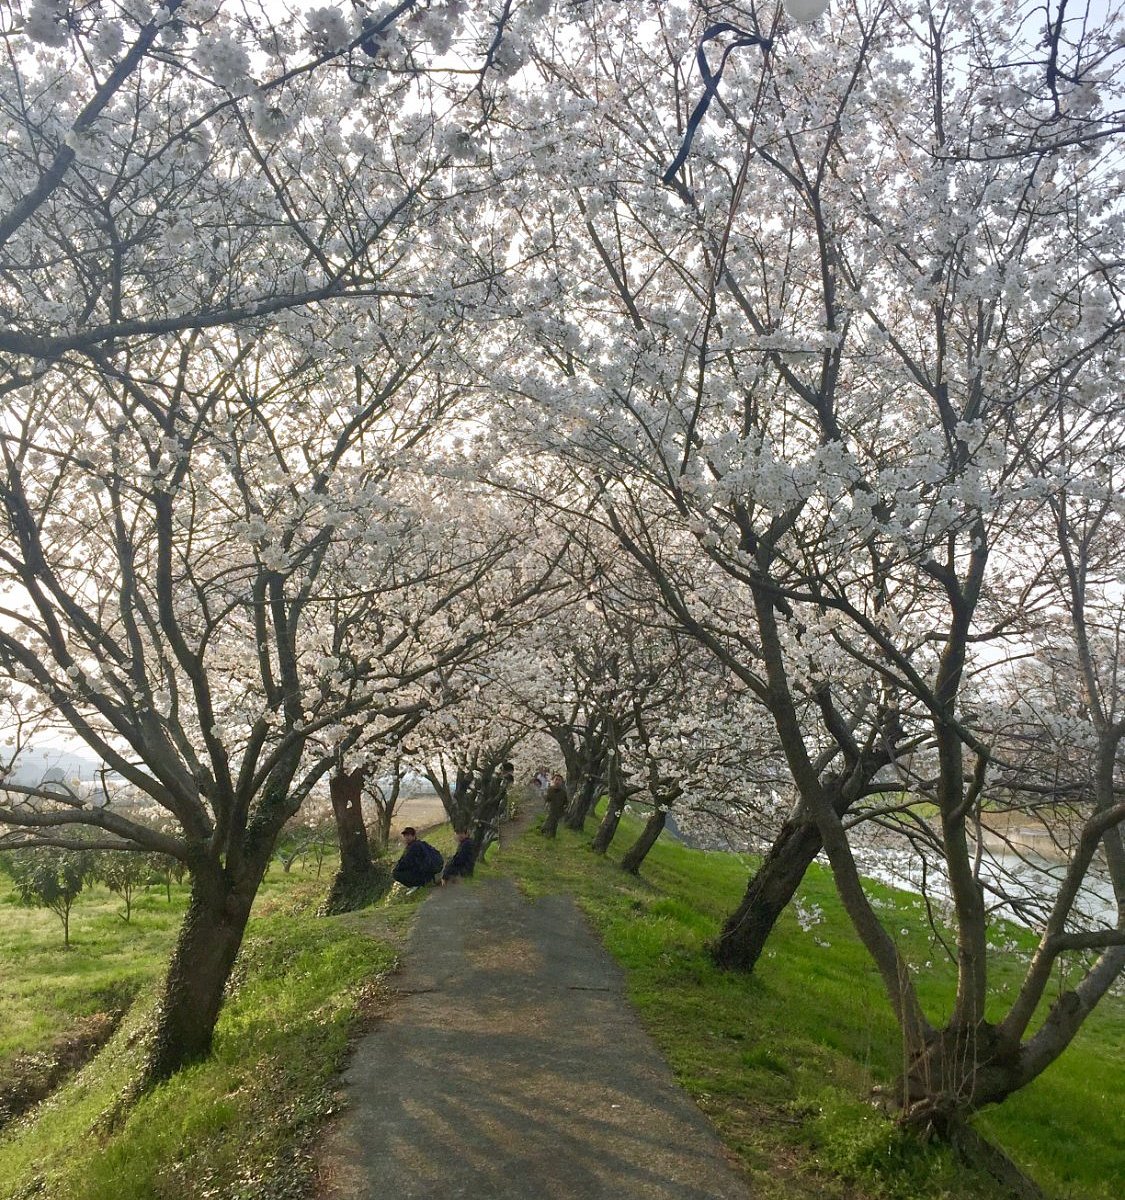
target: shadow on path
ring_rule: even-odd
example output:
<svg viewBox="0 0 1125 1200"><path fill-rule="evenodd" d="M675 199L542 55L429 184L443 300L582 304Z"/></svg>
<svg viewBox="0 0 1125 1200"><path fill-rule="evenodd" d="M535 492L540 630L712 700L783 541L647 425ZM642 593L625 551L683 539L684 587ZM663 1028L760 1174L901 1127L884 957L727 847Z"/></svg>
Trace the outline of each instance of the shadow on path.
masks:
<svg viewBox="0 0 1125 1200"><path fill-rule="evenodd" d="M624 998L623 979L568 897L527 902L509 881L492 880L480 885L444 889L427 899L418 916L403 970L396 980L401 997L388 1018L360 1043L345 1077L347 1108L323 1151L327 1198L357 1200L470 1197L480 1200L613 1197L617 1200L746 1200L748 1188L727 1164L714 1131L677 1084Z"/></svg>

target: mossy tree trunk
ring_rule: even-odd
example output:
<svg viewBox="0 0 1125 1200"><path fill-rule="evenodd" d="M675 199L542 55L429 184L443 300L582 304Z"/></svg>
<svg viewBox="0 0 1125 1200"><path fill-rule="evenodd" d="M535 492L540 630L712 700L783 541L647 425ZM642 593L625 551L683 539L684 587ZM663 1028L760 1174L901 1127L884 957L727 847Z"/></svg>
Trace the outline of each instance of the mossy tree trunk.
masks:
<svg viewBox="0 0 1125 1200"><path fill-rule="evenodd" d="M329 781L330 796L335 820L340 856L339 876L361 878L367 876L374 867L362 807L362 794L367 775L367 767L359 767L349 772L341 770L333 774Z"/></svg>
<svg viewBox="0 0 1125 1200"><path fill-rule="evenodd" d="M187 1065L205 1059L211 1051L213 1036L230 974L240 948L254 897L268 863L269 852L246 864L241 876L233 880L225 869L211 862L193 864L190 901L165 980L143 1082L146 1087L166 1079Z"/></svg>

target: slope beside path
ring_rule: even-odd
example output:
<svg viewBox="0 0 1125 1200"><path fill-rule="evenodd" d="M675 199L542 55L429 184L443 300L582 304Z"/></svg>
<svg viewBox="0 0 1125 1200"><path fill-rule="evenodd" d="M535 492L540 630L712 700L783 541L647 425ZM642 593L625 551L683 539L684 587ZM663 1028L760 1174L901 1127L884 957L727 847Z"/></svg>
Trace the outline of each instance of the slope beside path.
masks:
<svg viewBox="0 0 1125 1200"><path fill-rule="evenodd" d="M400 995L389 1016L360 1042L345 1077L346 1107L325 1148L325 1197L334 1200L444 1200L460 1196L477 1200L584 1200L595 1197L634 1200L748 1200L747 1186L724 1159L718 1137L677 1084L625 998L622 976L567 896L527 901L507 879L435 891L421 907L396 985Z"/></svg>

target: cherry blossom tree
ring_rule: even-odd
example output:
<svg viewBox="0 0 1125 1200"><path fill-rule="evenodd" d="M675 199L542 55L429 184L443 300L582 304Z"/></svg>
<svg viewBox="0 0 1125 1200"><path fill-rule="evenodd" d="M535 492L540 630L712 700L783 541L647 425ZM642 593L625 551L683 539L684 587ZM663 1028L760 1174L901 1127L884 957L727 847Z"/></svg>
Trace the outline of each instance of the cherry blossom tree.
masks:
<svg viewBox="0 0 1125 1200"><path fill-rule="evenodd" d="M193 0L152 4L33 0L4 9L0 96L9 129L0 186L0 393L5 395L1 663L13 705L38 707L79 736L109 767L165 811L167 829L90 798L6 785L0 815L15 841L63 845L81 825L99 830L98 846L162 852L189 866L193 895L164 991L147 1077L158 1080L206 1052L254 896L280 829L337 759L335 748L358 720L403 721L423 702L406 694L435 661L418 653L434 608L414 586L411 612L385 612L379 581L397 574L396 541L419 507L397 490L398 476L468 390L463 358L482 328L475 315L507 262L501 242L462 234L488 201L489 178L476 147L507 71L509 14L442 1L307 10Z"/></svg>
<svg viewBox="0 0 1125 1200"><path fill-rule="evenodd" d="M363 794L389 773L391 791L376 800L381 844L385 848L402 772L412 767L432 777L453 821L490 828L493 821L478 814L472 770L459 785L445 776L441 731L466 718L467 706L479 696L478 678L495 678L494 661L530 622L542 616L553 592L555 559L535 537L535 522L512 503L500 504L463 479L449 492L448 463L431 462L427 476L409 488L399 481L399 505L414 491L427 499L393 545L394 560L371 572L363 564L363 553L349 547L340 566L344 579L351 579L358 566L362 577L342 590L352 595L350 615L337 605L331 619L333 661L339 663L370 655L373 632L378 638L381 664L394 663L394 682L381 713L370 708L346 722L335 748L336 766L329 782L342 859L329 907L335 910L363 899L369 881L377 887L383 882L374 868L362 807ZM369 664L361 672L350 666L334 682L349 691L368 684ZM504 710L501 706L480 715L486 726ZM507 736L507 750L518 740L518 732ZM427 744L429 756L418 749Z"/></svg>
<svg viewBox="0 0 1125 1200"><path fill-rule="evenodd" d="M594 31L542 41L536 99L563 114L550 129L542 207L529 195L523 220L549 232L557 252L526 283L540 305L518 369L499 379L527 436L597 483L601 512L627 553L654 579L667 609L769 712L799 800L720 940L719 960L749 966L816 852L827 851L843 903L878 969L904 1037L903 1113L907 1121L959 1135L967 1114L1024 1086L1058 1056L1121 969L1121 929L1074 930L1071 882L1059 892L1041 955L1009 1016L992 1022L987 911L971 834L1000 763L973 704L1014 639L1030 639L1050 604L1073 610L1082 601L1047 597L1048 568L1025 554L1028 536L1072 489L1062 448L1075 424L1115 471L1113 398L1122 350L1118 155L1122 56L1119 27L1053 11L1044 47L1000 6L931 5L918 15L857 2L810 26L761 22L708 73L709 109L688 108L703 86L691 68L718 35L690 5L661 5L646 26L600 25L597 55L583 53ZM938 806L935 838L954 911L955 1000L937 1021L921 1010L909 964L870 901L853 852L857 819L909 788ZM1085 872L1099 843L1113 861L1120 813L1115 709L1103 703L1102 802L1085 820L1070 882ZM1095 958L1029 1034L1053 947L1090 950ZM706 21L729 17L724 34L746 33L746 12L736 5L708 8ZM1050 563L1076 562L1074 529L1058 541ZM923 789L906 769L911 759L934 764Z"/></svg>
<svg viewBox="0 0 1125 1200"><path fill-rule="evenodd" d="M99 831L95 844L168 853L192 870L192 903L166 988L149 1076L157 1079L207 1051L227 976L278 832L320 779L364 769L363 747L409 733L457 815L485 835L497 804L496 769L531 726L492 638L519 597L529 582L486 546L429 560L425 524L457 503L425 484L441 446L447 487L481 478L592 539L609 534L627 560L588 597L629 595L639 571L669 637L643 642L646 617L575 684L547 698L579 776L611 792L605 845L626 797L646 791L655 807L730 770L728 725L753 704L773 725L762 782L777 835L715 949L724 964L750 967L816 853L827 852L843 903L881 976L905 1044L900 1104L906 1122L960 1137L971 1112L1022 1087L1058 1058L1125 963L1118 650L1121 310L1121 28L1066 3L1006 5L848 3L591 5L418 3L280 17L212 0L175 0L140 18L131 4L37 0L5 14L1 96L11 131L0 186L0 393L4 394L0 654L7 703L66 725L173 820L166 830L81 794L4 784L0 818L20 840L65 846L80 826ZM1065 739L1076 836L1018 997L997 1019L980 833L994 797L1011 795L1013 718L997 705L1023 646L1058 646L1083 691L1082 712L1062 712L1042 688L1038 725ZM922 1010L910 965L869 899L856 851L864 827L878 821L908 831L947 881L955 999L939 1016ZM722 680L708 736L686 742L659 687L680 674ZM1082 923L1074 902L1100 853L1118 900L1117 925ZM705 666L659 656L689 639ZM787 809L765 781L789 778L796 802ZM1065 959L1068 989L1049 996L1046 983ZM474 581L468 595L450 584L454 562Z"/></svg>
<svg viewBox="0 0 1125 1200"><path fill-rule="evenodd" d="M679 648L679 691L666 703L651 704L639 717L635 734L624 747L623 764L643 787L630 800L630 807L649 812L644 828L622 857L622 868L635 874L672 815L683 833L709 846L741 849L771 843L790 806L792 783L776 745L776 738L756 698L731 677L729 671L702 648L688 643Z"/></svg>
<svg viewBox="0 0 1125 1200"><path fill-rule="evenodd" d="M499 527L522 530L521 536L493 534L491 544L506 544L509 559L489 576L486 586L473 593L472 604L483 636L468 655L439 673L430 714L419 724L403 747L408 761L430 781L455 829L469 831L480 857L499 836L499 830L518 789L515 756L525 741L535 745L541 733L522 701L528 683L544 666L538 655L543 627L566 627L573 592L567 577L558 567L567 547L550 527L540 528L533 514L510 502L490 508ZM525 778L529 772L521 762L520 771Z"/></svg>
<svg viewBox="0 0 1125 1200"><path fill-rule="evenodd" d="M4 611L0 661L14 685L41 698L112 770L154 801L175 824L166 832L111 804L8 785L0 819L40 841L65 845L80 825L101 830L99 847L159 851L188 864L193 896L170 971L152 1058L157 1077L205 1051L255 892L281 828L333 764L332 747L353 720L391 719L417 706L402 686L424 670L415 657L426 610L378 615L395 582L397 542L419 518L395 486L397 464L418 449L416 435L451 398L446 385L422 378L418 353L342 373L352 380L351 405L339 407L336 373L308 360L305 348L234 335L225 343L188 334L142 378L138 359L120 379L100 371L45 377L30 391L20 424L4 435ZM361 613L366 644L333 655ZM345 555L352 568L347 592L337 565Z"/></svg>
<svg viewBox="0 0 1125 1200"><path fill-rule="evenodd" d="M20 0L6 7L0 32L6 43L0 90L9 135L0 187L0 291L5 327L0 336L6 391L68 355L120 349L124 341L263 318L316 303L422 292L421 282L388 278L414 214L472 190L479 171L472 140L487 120L506 17L447 0L401 0L370 13L361 5L327 5L292 13L279 4L235 4L222 0L172 0L160 5L116 0ZM460 62L456 71L437 64L455 48Z"/></svg>
<svg viewBox="0 0 1125 1200"><path fill-rule="evenodd" d="M570 798L566 813L566 825L579 831L607 783L613 747L616 704L628 702L629 682L622 672L622 649L605 620L601 601L604 578L575 588L575 602L566 610L563 621L536 631L533 664L515 682L514 691L529 726L542 732L562 759L566 795ZM554 838L563 811L547 811L540 832Z"/></svg>

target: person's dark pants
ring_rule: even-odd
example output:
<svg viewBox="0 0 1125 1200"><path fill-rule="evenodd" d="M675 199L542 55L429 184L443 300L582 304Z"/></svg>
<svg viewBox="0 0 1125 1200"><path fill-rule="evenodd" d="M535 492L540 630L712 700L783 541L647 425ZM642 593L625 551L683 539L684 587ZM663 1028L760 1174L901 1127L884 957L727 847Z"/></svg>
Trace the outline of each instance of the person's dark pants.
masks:
<svg viewBox="0 0 1125 1200"><path fill-rule="evenodd" d="M394 880L409 888L424 886L434 878L433 874L422 875L421 873L404 870L396 867L391 874Z"/></svg>

